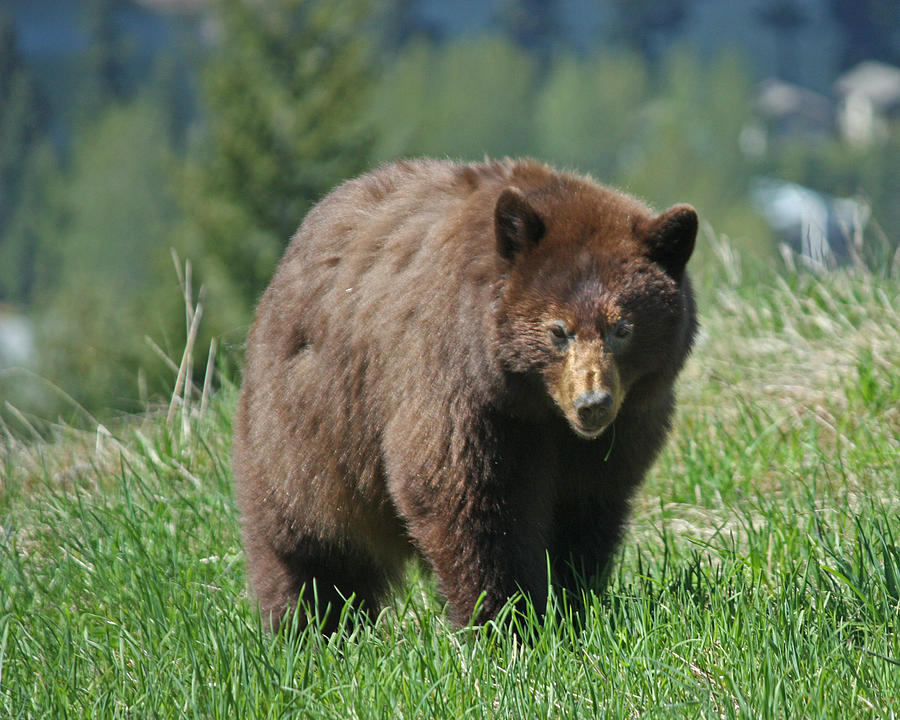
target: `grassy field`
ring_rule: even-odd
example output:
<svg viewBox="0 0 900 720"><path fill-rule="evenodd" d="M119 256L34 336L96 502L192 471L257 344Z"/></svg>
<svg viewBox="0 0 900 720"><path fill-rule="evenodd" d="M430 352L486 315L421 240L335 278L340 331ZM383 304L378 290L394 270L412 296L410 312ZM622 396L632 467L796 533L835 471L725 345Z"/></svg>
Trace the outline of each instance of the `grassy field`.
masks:
<svg viewBox="0 0 900 720"><path fill-rule="evenodd" d="M430 578L414 568L376 624L360 624L349 614L342 634L325 640L313 634L287 639L267 636L248 604L229 466L230 420L236 393L228 384L208 406L174 407L120 426L86 433L58 427L53 441L29 442L6 435L0 450L0 718L563 718L674 717L697 718L896 717L900 705L900 282L862 271L774 276L763 284L742 281L739 263L719 244L721 280L702 297L703 335L680 385L680 409L672 439L637 500L630 531L606 591L589 597L583 620L550 618L525 645L502 633L449 627Z"/></svg>

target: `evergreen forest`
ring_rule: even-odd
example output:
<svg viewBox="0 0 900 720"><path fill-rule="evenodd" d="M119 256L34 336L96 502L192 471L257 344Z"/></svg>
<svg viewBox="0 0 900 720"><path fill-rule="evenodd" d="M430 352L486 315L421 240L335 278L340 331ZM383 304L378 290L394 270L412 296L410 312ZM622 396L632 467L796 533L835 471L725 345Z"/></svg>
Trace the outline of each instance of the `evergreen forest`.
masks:
<svg viewBox="0 0 900 720"><path fill-rule="evenodd" d="M254 305L287 242L311 205L344 179L398 157L425 155L469 160L524 154L623 188L659 208L681 201L697 206L709 237L725 237L741 254L747 276L765 278L780 271L783 239L752 200L758 178L778 178L835 198L855 198L868 214L864 232L853 238L853 259L889 275L900 236L900 127L894 119L868 144L848 144L836 131L768 133L758 106L760 74L754 58L727 43L702 52L686 39L694 2L652 3L599 2L606 24L595 39L574 43L554 14L562 3L498 1L486 26L453 33L417 21L413 0L218 0L201 3L169 3L182 11L162 12L163 3L87 0L67 4L81 44L53 63L26 52L21 17L3 11L0 22L0 329L0 414L12 427L59 419L76 424L144 410L169 396L180 372L201 382L207 363L234 377ZM849 20L845 2L824 3L840 32L840 70L868 57L897 63L898 40L878 19L896 17L896 3L871 1ZM758 31L790 43L791 18L774 12L793 3L760 3ZM693 274L700 288L714 286L713 243L701 243Z"/></svg>

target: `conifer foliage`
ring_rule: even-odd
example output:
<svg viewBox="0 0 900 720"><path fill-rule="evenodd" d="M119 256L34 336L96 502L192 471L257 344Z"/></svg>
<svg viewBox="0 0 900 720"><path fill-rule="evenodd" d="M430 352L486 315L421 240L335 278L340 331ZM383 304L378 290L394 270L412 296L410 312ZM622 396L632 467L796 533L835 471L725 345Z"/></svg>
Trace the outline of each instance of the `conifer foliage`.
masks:
<svg viewBox="0 0 900 720"><path fill-rule="evenodd" d="M361 120L370 83L370 45L367 41L368 0L275 0L263 4L246 0L220 0L218 48L208 63L205 81L205 108L210 127L203 153L187 168L182 196L185 202L187 247L199 266L205 268L204 282L226 326L238 321L265 285L280 254L309 207L338 182L363 170L370 163L370 135Z"/></svg>
<svg viewBox="0 0 900 720"><path fill-rule="evenodd" d="M21 302L27 299L32 289L34 270L35 241L25 220L25 205L34 195L34 178L39 162L45 159L43 154L39 157L35 151L41 143L46 125L46 112L36 85L23 60L11 18L0 12L0 302Z"/></svg>

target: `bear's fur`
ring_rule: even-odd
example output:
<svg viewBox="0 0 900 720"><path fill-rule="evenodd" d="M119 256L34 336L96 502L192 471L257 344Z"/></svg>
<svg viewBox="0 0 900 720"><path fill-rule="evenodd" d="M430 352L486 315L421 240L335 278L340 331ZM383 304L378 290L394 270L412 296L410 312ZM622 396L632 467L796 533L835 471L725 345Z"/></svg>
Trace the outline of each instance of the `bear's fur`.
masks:
<svg viewBox="0 0 900 720"><path fill-rule="evenodd" d="M481 595L479 621L491 618L511 595L522 590L540 609L546 600L548 553L553 583L565 591L601 571L621 536L630 498L663 444L674 408L673 383L691 347L697 323L686 267L697 232L697 213L683 204L656 216L635 198L527 160L465 165L433 160L394 163L341 185L310 211L286 252L258 308L248 342L246 366L234 434L234 462L250 581L263 615L276 628L302 595L305 611L331 609L326 629L332 628L347 597L372 611L411 555L420 555L434 570L457 623L470 622Z"/></svg>

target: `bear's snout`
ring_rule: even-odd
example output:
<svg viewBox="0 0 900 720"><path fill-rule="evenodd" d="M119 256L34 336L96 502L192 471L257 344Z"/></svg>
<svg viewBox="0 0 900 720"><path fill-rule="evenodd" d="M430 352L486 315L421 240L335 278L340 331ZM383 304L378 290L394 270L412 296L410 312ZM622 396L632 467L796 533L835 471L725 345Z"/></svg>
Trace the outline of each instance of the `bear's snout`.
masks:
<svg viewBox="0 0 900 720"><path fill-rule="evenodd" d="M586 439L596 438L613 422L622 404L624 394L615 360L600 343L578 341L569 348L556 393L551 393L575 433Z"/></svg>
<svg viewBox="0 0 900 720"><path fill-rule="evenodd" d="M612 395L608 392L603 391L599 392L593 391L580 394L574 401L574 407L581 423L587 430L598 429L608 423L611 418L613 403Z"/></svg>

